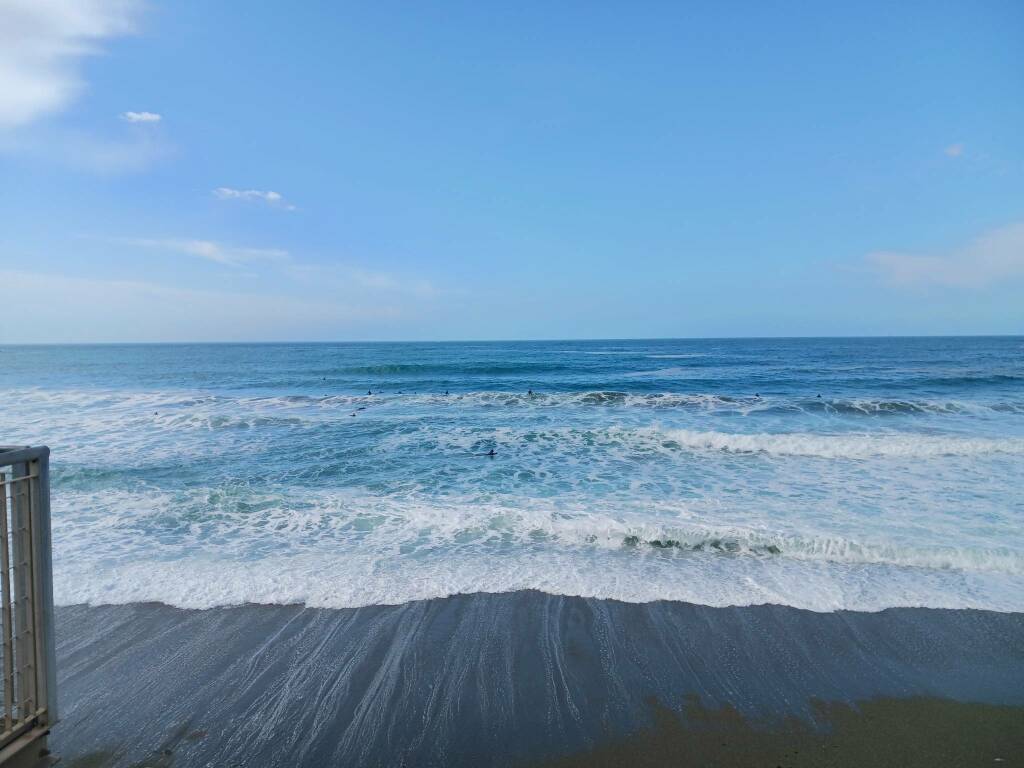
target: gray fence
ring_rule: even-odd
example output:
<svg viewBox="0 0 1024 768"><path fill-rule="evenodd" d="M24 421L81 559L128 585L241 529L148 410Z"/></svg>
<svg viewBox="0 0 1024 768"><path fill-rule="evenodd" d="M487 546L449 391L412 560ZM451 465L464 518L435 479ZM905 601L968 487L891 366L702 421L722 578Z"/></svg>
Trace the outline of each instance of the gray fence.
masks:
<svg viewBox="0 0 1024 768"><path fill-rule="evenodd" d="M0 633L2 637L3 707L0 728L0 763L15 762L30 748L39 745L57 719L56 700L48 461L49 451L46 447L7 448L0 446Z"/></svg>

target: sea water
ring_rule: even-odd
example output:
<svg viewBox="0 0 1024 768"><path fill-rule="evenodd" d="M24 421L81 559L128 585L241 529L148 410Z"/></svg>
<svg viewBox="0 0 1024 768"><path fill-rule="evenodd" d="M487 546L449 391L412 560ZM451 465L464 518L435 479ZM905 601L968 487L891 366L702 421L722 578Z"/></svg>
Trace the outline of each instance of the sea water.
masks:
<svg viewBox="0 0 1024 768"><path fill-rule="evenodd" d="M777 603L823 611L915 606L1024 609L1024 337L980 338L594 341L554 342L26 346L0 347L0 444L45 444L51 446L55 596L58 604L160 601L184 608L253 602L335 607L390 603L469 592L529 589L630 601L681 600L716 606Z"/></svg>

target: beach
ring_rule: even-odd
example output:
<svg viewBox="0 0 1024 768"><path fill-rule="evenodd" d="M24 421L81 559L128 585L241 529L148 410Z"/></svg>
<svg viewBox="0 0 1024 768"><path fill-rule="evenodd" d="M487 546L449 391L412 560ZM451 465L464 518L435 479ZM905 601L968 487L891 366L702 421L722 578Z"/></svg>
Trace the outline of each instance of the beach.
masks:
<svg viewBox="0 0 1024 768"><path fill-rule="evenodd" d="M820 613L780 606L715 608L668 601L629 603L518 591L344 609L259 605L187 610L156 604L59 607L58 654L62 715L50 744L69 766L366 766L785 765L1021 765L1024 758L1024 615L989 611L895 608L877 612Z"/></svg>

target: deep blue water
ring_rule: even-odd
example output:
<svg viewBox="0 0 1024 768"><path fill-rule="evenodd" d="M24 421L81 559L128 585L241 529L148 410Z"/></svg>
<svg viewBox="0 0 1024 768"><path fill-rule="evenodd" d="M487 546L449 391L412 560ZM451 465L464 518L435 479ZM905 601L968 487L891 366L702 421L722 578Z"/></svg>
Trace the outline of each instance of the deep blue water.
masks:
<svg viewBox="0 0 1024 768"><path fill-rule="evenodd" d="M1024 608L1024 337L986 338L600 341L491 343L55 346L0 347L0 443L45 443L53 448L56 588L58 603L158 600L184 607L248 601L348 606L470 592L523 588L642 601L669 598L714 605L774 602L825 610L913 605Z"/></svg>

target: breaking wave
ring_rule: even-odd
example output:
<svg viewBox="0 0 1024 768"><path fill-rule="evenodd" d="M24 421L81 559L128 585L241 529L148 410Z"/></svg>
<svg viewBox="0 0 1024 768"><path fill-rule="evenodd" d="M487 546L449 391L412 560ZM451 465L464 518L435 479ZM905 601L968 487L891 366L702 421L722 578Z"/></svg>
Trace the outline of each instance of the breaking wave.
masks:
<svg viewBox="0 0 1024 768"><path fill-rule="evenodd" d="M878 457L917 457L968 456L999 453L1014 454L1024 453L1024 438L978 438L901 433L837 434L785 433L774 434L764 433L754 434L726 433L713 431L703 432L681 429L659 430L667 443L687 450L702 450L741 454L763 454L781 456L814 457L836 459L854 459Z"/></svg>
<svg viewBox="0 0 1024 768"><path fill-rule="evenodd" d="M454 405L466 407L532 407L536 408L613 407L654 409L713 410L748 415L769 414L832 414L846 416L1024 414L1024 400L980 401L878 399L859 398L837 399L749 394L654 392L632 392L612 389L563 392L482 390L443 392L421 392L410 389L400 391L394 387L387 391L324 394L250 395L163 391L145 392L110 390L24 390L0 392L6 402L29 406L91 408L125 412L133 409L193 412L204 409L235 409L243 411L312 407L341 409L376 404L419 406Z"/></svg>
<svg viewBox="0 0 1024 768"><path fill-rule="evenodd" d="M742 605L773 602L818 610L851 609L874 610L891 605L982 606L1004 610L1023 609L1024 553L1007 548L871 541L742 527L620 519L599 510L556 511L533 499L517 507L472 499L394 498L312 491L298 501L286 492L241 493L209 488L179 492L117 492L100 499L86 492L68 492L59 501L76 515L58 514L55 535L56 555L65 566L58 570L57 603L154 601L199 608L247 602L346 607L438 597L459 593L529 589L642 602L672 598L710 605ZM154 558L148 548L152 536L161 542L160 556ZM974 585L984 584L987 591L979 598Z"/></svg>

